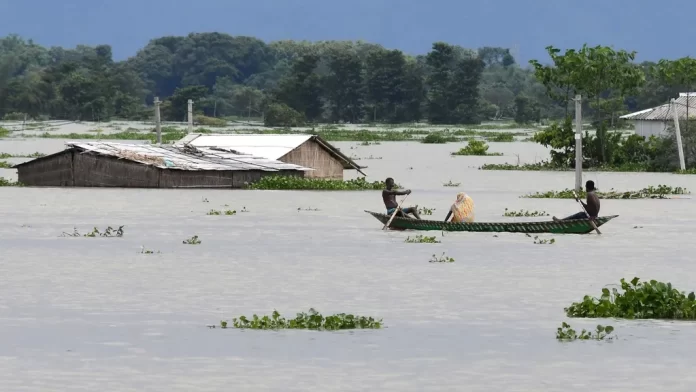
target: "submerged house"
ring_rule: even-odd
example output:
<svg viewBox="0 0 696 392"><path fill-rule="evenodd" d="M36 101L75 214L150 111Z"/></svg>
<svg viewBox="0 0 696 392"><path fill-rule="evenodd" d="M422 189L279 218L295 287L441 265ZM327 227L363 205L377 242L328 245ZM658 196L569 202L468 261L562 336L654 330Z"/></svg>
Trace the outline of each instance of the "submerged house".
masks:
<svg viewBox="0 0 696 392"><path fill-rule="evenodd" d="M333 146L316 135L298 134L291 135L265 134L190 134L173 144L178 147L191 146L198 148L220 148L237 152L293 164L314 169L310 172L305 172L305 177L310 177L330 179L343 179L343 171L353 169L364 175L361 169L367 168L360 166Z"/></svg>
<svg viewBox="0 0 696 392"><path fill-rule="evenodd" d="M191 146L158 146L143 144L133 144L98 142L83 143L69 142L63 151L16 165L19 182L29 186L120 187L157 188L241 188L268 175L303 176L314 169L294 164L232 151L221 148L198 148Z"/></svg>
<svg viewBox="0 0 696 392"><path fill-rule="evenodd" d="M620 118L631 121L634 124L635 134L646 137L655 136L666 136L668 128L674 125L674 112L671 103L669 103L652 108L647 109L621 116ZM696 120L696 92L689 93L680 93L678 98L675 99L676 112L681 122L687 119L687 111L689 120ZM687 97L688 99L688 107L687 104Z"/></svg>

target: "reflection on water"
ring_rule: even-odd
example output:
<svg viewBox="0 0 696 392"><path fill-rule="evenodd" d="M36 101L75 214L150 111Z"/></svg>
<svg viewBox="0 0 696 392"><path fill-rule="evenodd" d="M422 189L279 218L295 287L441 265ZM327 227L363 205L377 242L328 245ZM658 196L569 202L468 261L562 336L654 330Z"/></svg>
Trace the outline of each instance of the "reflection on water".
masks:
<svg viewBox="0 0 696 392"><path fill-rule="evenodd" d="M310 192L195 190L54 189L0 188L0 377L5 391L86 390L131 391L307 390L486 391L691 390L696 377L690 369L696 358L690 347L696 333L692 323L659 321L569 320L575 329L592 328L598 323L615 325L618 341L557 343L554 330L566 319L562 309L586 294L597 294L603 286L634 276L669 281L682 290L693 290L696 271L692 258L696 214L692 200L604 200L601 213L621 215L602 228L603 236L556 236L555 245L535 246L530 238L518 234L446 233L441 244L404 244L409 233L381 232L381 224L362 210L382 210L379 192ZM502 217L505 208L543 210L557 216L577 211L575 201L519 199L523 193L572 187L574 173L490 172L475 169L483 162L516 162L518 153L523 163L546 157L545 149L530 143L491 143L491 150L507 153L502 157L451 157L447 154L465 144L430 145L395 143L356 147L357 143L336 143L343 151L358 156L382 156L382 160L362 160L372 181L390 176L414 191L407 202L435 209L433 219L443 219L458 190L464 190L475 199L478 221L536 219ZM207 325L244 314L279 312L289 315L312 307L324 313L346 312L383 317L387 328L379 331L330 332L286 331L275 332L208 329ZM693 177L661 174L588 173L600 188L637 189L658 183L696 189ZM59 238L61 232L123 225L124 238ZM61 148L61 140L41 140L42 145L0 141L0 152L53 152ZM206 216L208 210L225 206L250 211L232 216ZM445 252L457 260L452 264L428 264L431 254ZM180 242L197 234L203 243L194 247ZM459 188L441 187L448 180L463 183ZM163 254L140 255L141 246ZM298 212L297 207L320 209Z"/></svg>

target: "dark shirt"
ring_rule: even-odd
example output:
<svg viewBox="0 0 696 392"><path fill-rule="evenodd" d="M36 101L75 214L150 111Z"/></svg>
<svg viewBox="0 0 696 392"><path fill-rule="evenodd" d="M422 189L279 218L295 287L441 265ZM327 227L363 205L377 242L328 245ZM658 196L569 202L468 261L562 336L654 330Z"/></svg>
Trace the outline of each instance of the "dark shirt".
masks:
<svg viewBox="0 0 696 392"><path fill-rule="evenodd" d="M383 200L386 208L389 209L398 207L398 203L396 201L396 195L402 195L406 193L395 190L391 190L385 189L382 193Z"/></svg>
<svg viewBox="0 0 696 392"><path fill-rule="evenodd" d="M600 209L600 201L598 197L593 190L587 193L587 202L585 206L587 213L593 218L598 216Z"/></svg>

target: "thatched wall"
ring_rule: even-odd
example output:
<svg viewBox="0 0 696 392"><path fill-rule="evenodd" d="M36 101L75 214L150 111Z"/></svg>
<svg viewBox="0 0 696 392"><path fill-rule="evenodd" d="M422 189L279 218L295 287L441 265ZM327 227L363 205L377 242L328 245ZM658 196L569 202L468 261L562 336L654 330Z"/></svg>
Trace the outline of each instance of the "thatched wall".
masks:
<svg viewBox="0 0 696 392"><path fill-rule="evenodd" d="M277 172L266 172L258 170L242 171L191 171L172 169L164 169L127 160L108 156L86 153L71 149L54 155L37 159L18 167L18 181L29 186L54 186L148 188L197 188L216 187L243 188L246 183L252 183L267 175L303 176L303 172L293 170Z"/></svg>
<svg viewBox="0 0 696 392"><path fill-rule="evenodd" d="M279 159L281 161L315 169L314 171L306 172L304 177L311 177L333 179L343 179L343 166L340 161L332 156L326 150L313 140L309 140L304 143Z"/></svg>
<svg viewBox="0 0 696 392"><path fill-rule="evenodd" d="M73 186L73 150L67 150L60 153L42 159L38 159L27 162L17 168L18 172L18 181L26 185L47 186Z"/></svg>

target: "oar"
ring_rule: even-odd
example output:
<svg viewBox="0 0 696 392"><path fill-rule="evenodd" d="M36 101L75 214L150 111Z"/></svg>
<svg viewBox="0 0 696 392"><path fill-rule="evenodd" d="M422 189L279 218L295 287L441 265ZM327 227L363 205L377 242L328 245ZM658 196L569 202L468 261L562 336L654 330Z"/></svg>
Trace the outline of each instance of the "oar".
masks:
<svg viewBox="0 0 696 392"><path fill-rule="evenodd" d="M395 210L391 217L387 223L383 228L383 230L386 230L388 226L389 226L396 215L401 208L401 206L408 196L409 195L406 195L399 204Z"/></svg>
<svg viewBox="0 0 696 392"><path fill-rule="evenodd" d="M587 216L592 226L599 236L601 233L596 225L594 221L587 212L584 206L580 201L575 191L573 191L573 193L577 202L578 202L583 210Z"/></svg>

